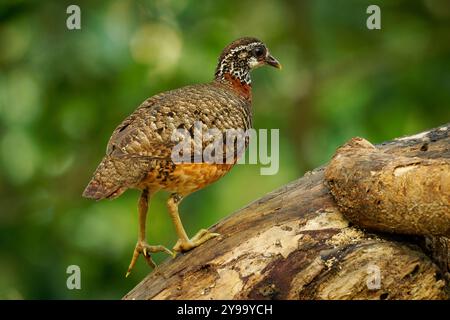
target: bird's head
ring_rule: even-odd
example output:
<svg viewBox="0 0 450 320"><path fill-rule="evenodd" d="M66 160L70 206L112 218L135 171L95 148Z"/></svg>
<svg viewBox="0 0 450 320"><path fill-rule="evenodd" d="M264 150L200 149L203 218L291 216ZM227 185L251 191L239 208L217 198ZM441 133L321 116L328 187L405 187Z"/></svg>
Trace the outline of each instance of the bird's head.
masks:
<svg viewBox="0 0 450 320"><path fill-rule="evenodd" d="M279 69L281 69L281 64L270 54L266 45L261 41L255 38L245 37L234 41L226 47L224 49L220 55L215 75L216 80L222 80L231 77L240 81L243 83L250 85L251 81L250 76L250 71L258 67L265 65L269 65Z"/></svg>

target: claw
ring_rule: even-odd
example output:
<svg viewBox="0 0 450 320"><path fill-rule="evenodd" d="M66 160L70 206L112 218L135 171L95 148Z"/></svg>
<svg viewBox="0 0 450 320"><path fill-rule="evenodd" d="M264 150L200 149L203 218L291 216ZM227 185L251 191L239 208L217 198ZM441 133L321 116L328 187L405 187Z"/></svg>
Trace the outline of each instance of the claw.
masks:
<svg viewBox="0 0 450 320"><path fill-rule="evenodd" d="M147 256L144 255L144 259L145 258L148 265L153 269L157 268L156 267L156 264L154 262L151 257L151 255Z"/></svg>
<svg viewBox="0 0 450 320"><path fill-rule="evenodd" d="M143 255L147 263L150 267L154 269L156 265L152 259L151 254L149 253L164 252L165 252L172 256L173 256L173 253L169 250L163 246L160 245L156 246L151 246L147 244L148 243L139 240L135 247L131 261L126 275L127 278L130 274L135 265L140 254L144 254Z"/></svg>
<svg viewBox="0 0 450 320"><path fill-rule="evenodd" d="M209 231L205 229L201 229L191 240L185 241L181 239L179 239L173 248L174 251L181 252L185 252L190 250L202 244L210 239L221 235L217 233L215 233L209 232Z"/></svg>

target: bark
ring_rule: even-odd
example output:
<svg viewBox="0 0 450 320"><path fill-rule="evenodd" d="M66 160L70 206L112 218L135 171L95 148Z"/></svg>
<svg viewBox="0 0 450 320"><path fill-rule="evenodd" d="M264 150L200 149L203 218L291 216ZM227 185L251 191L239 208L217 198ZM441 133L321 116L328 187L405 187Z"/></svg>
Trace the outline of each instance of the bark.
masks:
<svg viewBox="0 0 450 320"><path fill-rule="evenodd" d="M450 159L428 159L415 156L402 155L387 153L375 147L366 140L359 138L355 138L339 149L328 166L326 172L326 178L331 191L342 213L352 222L359 226L375 230L407 234L424 235L435 235L450 236ZM446 148L450 146L447 140Z"/></svg>
<svg viewBox="0 0 450 320"><path fill-rule="evenodd" d="M353 139L337 151L328 167L322 167L250 204L212 227L211 231L221 233L220 237L211 240L199 247L162 264L123 298L128 299L448 299L449 241L447 237L450 229L449 194L450 124L414 136L397 139L375 146L360 138Z"/></svg>

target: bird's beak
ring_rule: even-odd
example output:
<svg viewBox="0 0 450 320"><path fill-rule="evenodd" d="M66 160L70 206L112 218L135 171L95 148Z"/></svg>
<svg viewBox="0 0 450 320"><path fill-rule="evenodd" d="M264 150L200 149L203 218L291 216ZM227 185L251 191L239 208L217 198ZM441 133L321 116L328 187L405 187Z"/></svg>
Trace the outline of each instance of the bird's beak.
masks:
<svg viewBox="0 0 450 320"><path fill-rule="evenodd" d="M278 69L282 69L282 66L277 59L276 59L271 55L269 54L266 58L265 60L266 64L267 64L274 67Z"/></svg>

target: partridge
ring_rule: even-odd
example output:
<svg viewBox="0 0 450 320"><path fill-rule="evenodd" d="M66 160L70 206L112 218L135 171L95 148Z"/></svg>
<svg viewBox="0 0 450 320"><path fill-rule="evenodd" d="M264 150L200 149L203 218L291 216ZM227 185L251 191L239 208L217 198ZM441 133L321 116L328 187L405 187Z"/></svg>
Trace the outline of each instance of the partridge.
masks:
<svg viewBox="0 0 450 320"><path fill-rule="evenodd" d="M189 238L179 217L178 208L181 201L191 193L197 191L221 178L233 167L238 158L235 153L231 161L214 163L202 161L190 163L174 161L173 150L177 143L174 139L174 131L182 129L194 135L195 123L201 123L201 130L215 128L222 132L232 129L240 129L244 131L252 127L252 96L250 71L265 64L281 69L280 63L270 54L266 45L256 38L246 37L234 41L226 46L219 57L214 79L210 83L190 85L158 94L147 99L127 118L115 129L108 143L106 153L83 193L84 197L97 200L117 198L128 189L132 188L142 190L138 203L139 223L138 239L127 273L128 277L141 253L151 267L155 267L150 253L163 252L173 255L170 250L160 245L149 245L146 241L146 220L150 197L162 189L171 193L167 203L168 210L179 239L172 249L177 252L185 252L218 235L202 228L194 237Z"/></svg>

